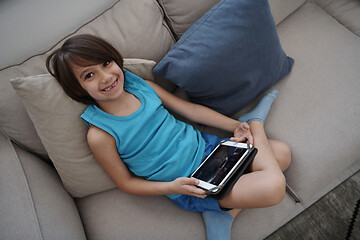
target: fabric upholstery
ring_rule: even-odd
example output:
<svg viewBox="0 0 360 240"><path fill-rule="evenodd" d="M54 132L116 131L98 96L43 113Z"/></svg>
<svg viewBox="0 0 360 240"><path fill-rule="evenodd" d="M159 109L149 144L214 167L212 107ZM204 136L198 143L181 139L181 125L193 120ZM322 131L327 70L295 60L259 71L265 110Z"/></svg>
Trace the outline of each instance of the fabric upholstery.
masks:
<svg viewBox="0 0 360 240"><path fill-rule="evenodd" d="M273 87L279 90L279 95L270 111L266 127L269 137L282 140L288 143L292 151L293 160L291 166L286 173L288 183L308 206L333 187L341 182L342 177L351 174L348 169L359 170L359 163L360 149L354 146L360 146L360 130L359 126L360 112L360 99L358 95L360 88L358 61L360 63L360 38L332 18L315 3L309 2L277 27L284 50L296 59L291 76Z"/></svg>
<svg viewBox="0 0 360 240"><path fill-rule="evenodd" d="M216 4L220 1L218 0L195 0L197 1L189 0L179 0L175 1L167 0L158 0L159 4L161 5L164 10L166 19L168 24L174 33L178 40L186 30L197 20L202 16Z"/></svg>
<svg viewBox="0 0 360 240"><path fill-rule="evenodd" d="M1 154L0 169L0 203L1 215L2 215L0 223L0 239L23 239L27 238L36 239L41 239L41 235L36 216L33 204L26 181L26 178L20 163L10 142L4 135L0 133L0 150Z"/></svg>
<svg viewBox="0 0 360 240"><path fill-rule="evenodd" d="M74 201L65 190L62 185L55 170L48 164L35 156L13 144L0 133L0 150L1 154L0 167L0 207L1 211L0 232L0 239L77 239L86 239L80 218L76 207Z"/></svg>
<svg viewBox="0 0 360 240"><path fill-rule="evenodd" d="M24 170L24 171L36 214L43 239L64 239L85 240L86 238L82 225L78 210L73 198L67 193L62 184L57 173L53 167L14 144L14 148Z"/></svg>
<svg viewBox="0 0 360 240"><path fill-rule="evenodd" d="M173 31L176 37L180 38L185 31L197 20L221 0L176 0L177 1L169 0L158 0L159 4L161 5L165 12L165 16L168 24ZM269 2L271 9L276 25L282 21L307 1L305 0L269 0Z"/></svg>
<svg viewBox="0 0 360 240"><path fill-rule="evenodd" d="M311 2L306 4L289 17L277 27L284 51L297 60L290 75L271 88L279 90L279 95L274 102L267 118L265 128L269 138L281 140L289 144L292 151L292 162L285 174L288 183L302 199L302 203L287 202L288 194L278 206L262 209L249 209L243 210L234 222L232 229L233 238L240 236L244 239L263 239L269 234L304 210L360 169L360 135L358 122L360 118L360 99L357 94L360 90L359 71L356 63L360 61L360 39L341 24L337 22L315 3ZM262 97L262 95L253 101L244 109L234 115L236 117L252 109ZM215 133L221 133L217 130L206 127L201 131ZM286 212L283 218L279 215ZM269 232L265 236L262 231Z"/></svg>
<svg viewBox="0 0 360 240"><path fill-rule="evenodd" d="M44 1L39 0L12 3L7 1L0 1L0 31L7 34L0 34L0 49L1 55L6 57L0 58L0 69L11 65L15 65L35 55L40 54L50 47L57 43L62 38L83 25L94 17L104 12L120 0L105 0L101 1L95 0L79 0L75 2L68 0L59 1L53 0ZM86 5L86 11L83 11L84 5Z"/></svg>
<svg viewBox="0 0 360 240"><path fill-rule="evenodd" d="M308 1L306 0L290 0L292 1L286 0L269 0L269 2L274 20L276 24L277 25L281 23L283 21L288 17L300 7Z"/></svg>
<svg viewBox="0 0 360 240"><path fill-rule="evenodd" d="M133 196L122 193L119 189L113 189L108 191L75 200L85 227L85 231L95 239L162 239L164 240L201 239L205 240L205 227L201 216L199 213L183 210L179 208L167 198L162 196L156 197ZM274 231L282 224L302 211L305 208L300 204L296 204L287 194L284 199L279 205L268 208L243 210L239 216L235 219L232 229L232 239L263 239L270 233ZM109 224L101 224L105 222Z"/></svg>
<svg viewBox="0 0 360 240"><path fill-rule="evenodd" d="M76 199L76 202L87 233L93 239L138 239L175 240L194 239L205 240L205 227L200 213L186 211L181 209L165 196L148 197L144 196L134 196L126 194L117 189L113 189L102 193L89 196L84 198Z"/></svg>
<svg viewBox="0 0 360 240"><path fill-rule="evenodd" d="M154 73L171 81L185 90L192 102L204 105L226 115L232 114L245 106L254 98L288 74L291 70L293 59L286 56L281 47L267 0L257 1L245 0L237 1L225 0L217 4L192 26L170 50L154 69Z"/></svg>

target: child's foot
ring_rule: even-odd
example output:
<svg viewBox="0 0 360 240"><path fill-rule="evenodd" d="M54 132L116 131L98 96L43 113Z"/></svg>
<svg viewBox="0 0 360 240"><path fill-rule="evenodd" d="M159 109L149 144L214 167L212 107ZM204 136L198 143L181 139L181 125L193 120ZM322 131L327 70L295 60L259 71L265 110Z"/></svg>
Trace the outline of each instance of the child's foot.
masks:
<svg viewBox="0 0 360 240"><path fill-rule="evenodd" d="M263 97L255 108L250 112L245 114L238 118L239 121L244 122L250 123L252 121L260 121L264 123L273 102L277 96L278 95L278 91L277 90L273 90L273 91L267 94Z"/></svg>
<svg viewBox="0 0 360 240"><path fill-rule="evenodd" d="M234 219L230 213L225 211L205 211L207 212L202 212L203 218L206 226L207 240L220 240L218 239L226 240L230 240L231 234L231 227Z"/></svg>

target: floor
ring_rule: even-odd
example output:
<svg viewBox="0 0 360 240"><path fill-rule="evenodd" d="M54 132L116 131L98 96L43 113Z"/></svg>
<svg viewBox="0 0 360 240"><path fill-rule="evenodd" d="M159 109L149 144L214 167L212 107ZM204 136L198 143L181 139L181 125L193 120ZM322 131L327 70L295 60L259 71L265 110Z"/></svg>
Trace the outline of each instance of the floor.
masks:
<svg viewBox="0 0 360 240"><path fill-rule="evenodd" d="M358 172L330 192L305 211L300 214L285 225L265 239L268 240L300 240L304 239L309 240L320 240L324 239L329 240L345 239L360 240L360 209L358 212L357 217L353 225L352 233L350 238L347 238L348 230L357 201L360 201L360 170Z"/></svg>

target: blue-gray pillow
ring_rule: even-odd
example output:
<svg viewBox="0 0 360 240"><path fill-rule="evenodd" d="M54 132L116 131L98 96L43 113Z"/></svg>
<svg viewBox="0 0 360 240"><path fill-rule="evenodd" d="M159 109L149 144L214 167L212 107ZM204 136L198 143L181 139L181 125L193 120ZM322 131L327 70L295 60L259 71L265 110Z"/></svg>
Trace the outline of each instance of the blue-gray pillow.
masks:
<svg viewBox="0 0 360 240"><path fill-rule="evenodd" d="M192 102L201 104L227 115L231 115L245 106L253 99L272 86L291 71L294 60L286 55L281 47L275 24L271 13L269 4L267 0L223 0L216 5L190 27L157 65L154 69L154 73L171 81L185 90Z"/></svg>

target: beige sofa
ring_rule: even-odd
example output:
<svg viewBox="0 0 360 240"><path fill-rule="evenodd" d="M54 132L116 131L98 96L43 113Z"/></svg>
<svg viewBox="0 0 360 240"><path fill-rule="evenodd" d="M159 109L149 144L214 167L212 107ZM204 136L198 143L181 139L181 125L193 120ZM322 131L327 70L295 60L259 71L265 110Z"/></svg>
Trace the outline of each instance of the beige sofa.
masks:
<svg viewBox="0 0 360 240"><path fill-rule="evenodd" d="M64 99L57 88L51 88L54 98L49 97L30 102L26 84L33 84L34 80L44 80L45 84L36 89L40 95L48 90L49 76L22 78L15 85L16 93L9 80L15 78L46 74L45 60L50 51L51 46L45 52L24 56L20 63L2 67L0 76L0 239L205 239L205 228L200 214L181 210L165 197L142 197L125 195L107 179L94 161L88 166L89 152L86 157L76 156L78 148L86 148L84 132L85 126L71 125L76 119L70 118L67 123L56 125L53 136L69 132L79 138L66 142L49 138L47 129L54 128L54 117L39 106L54 104ZM263 239L301 212L354 173L360 169L360 128L358 122L360 118L360 99L358 95L360 88L360 3L354 0L270 0L270 4L284 52L296 60L291 74L274 86L281 93L272 108L265 126L269 137L286 141L292 149L292 165L285 173L288 184L288 193L280 204L269 208L244 210L235 221L232 230L232 239ZM149 78L154 77L146 70L162 59L179 37L203 14L219 1L216 0L120 0L107 10L71 34L90 33L104 37L120 49L127 61L129 69L134 69ZM185 96L181 90L166 80L155 78L158 83L177 94ZM63 100L64 112L69 108L79 110L82 106ZM201 127L201 131L211 131L224 137L227 133ZM258 99L234 116L235 117L253 107ZM129 58L146 59L152 61L133 61ZM81 160L75 163L72 158Z"/></svg>

